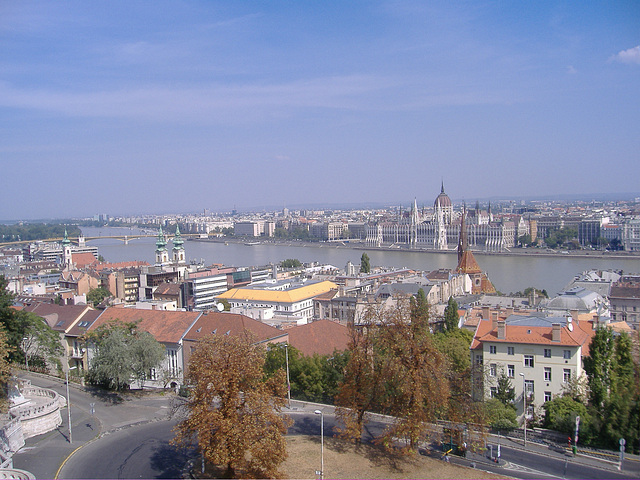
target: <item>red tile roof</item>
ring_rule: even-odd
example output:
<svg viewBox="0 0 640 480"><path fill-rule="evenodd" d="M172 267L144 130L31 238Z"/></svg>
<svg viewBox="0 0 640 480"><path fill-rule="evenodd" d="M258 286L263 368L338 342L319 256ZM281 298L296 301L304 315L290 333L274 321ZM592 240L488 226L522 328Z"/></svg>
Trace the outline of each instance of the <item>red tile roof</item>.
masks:
<svg viewBox="0 0 640 480"><path fill-rule="evenodd" d="M565 326L561 327L561 334L559 343L552 340L553 326L539 326L505 325L505 339L499 339L497 333L497 328L493 328L493 322L490 320L480 320L474 339L471 345L471 349L481 348L482 342L524 344L543 345L582 346L582 356L588 355L588 347L594 332L592 323L583 321L573 323L573 331L571 331Z"/></svg>
<svg viewBox="0 0 640 480"><path fill-rule="evenodd" d="M347 326L328 320L320 320L307 324L288 328L290 344L305 355L312 355L316 353L320 355L331 355L335 350L342 351L347 349L350 338Z"/></svg>
<svg viewBox="0 0 640 480"><path fill-rule="evenodd" d="M91 326L88 331L92 331L100 326L119 321L127 323L132 322L139 322L137 327L152 334L157 341L167 343L178 343L201 314L201 312L185 312L154 310L146 310L130 308L120 308L110 307L105 310Z"/></svg>
<svg viewBox="0 0 640 480"><path fill-rule="evenodd" d="M253 335L258 342L263 342L275 339L282 336L285 342L288 333L241 314L235 314L227 312L208 312L200 317L192 326L186 334L184 338L188 340L196 341L211 334L235 336L248 332Z"/></svg>

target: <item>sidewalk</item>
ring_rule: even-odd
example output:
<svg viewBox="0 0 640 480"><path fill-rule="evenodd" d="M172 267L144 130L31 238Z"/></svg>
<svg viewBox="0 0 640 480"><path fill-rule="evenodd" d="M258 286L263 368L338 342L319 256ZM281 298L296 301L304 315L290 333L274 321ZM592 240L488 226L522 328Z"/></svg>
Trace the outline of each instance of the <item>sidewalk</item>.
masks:
<svg viewBox="0 0 640 480"><path fill-rule="evenodd" d="M77 449L107 433L138 424L167 419L170 413L173 394L158 394L139 396L129 393L118 395L105 393L70 382L69 387L71 400L72 442L69 437L68 411L65 407L61 412L63 423L56 429L48 433L27 439L23 448L13 456L14 468L26 470L32 473L39 479L53 479L67 458ZM20 372L19 377L31 380L32 385L51 389L66 397L66 387L63 379L32 373Z"/></svg>

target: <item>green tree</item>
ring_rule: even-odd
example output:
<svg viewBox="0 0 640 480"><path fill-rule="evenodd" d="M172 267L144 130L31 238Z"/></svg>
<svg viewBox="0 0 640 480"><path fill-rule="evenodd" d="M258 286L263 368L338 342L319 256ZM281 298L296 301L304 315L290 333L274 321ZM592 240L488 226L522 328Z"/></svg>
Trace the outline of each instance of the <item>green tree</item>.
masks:
<svg viewBox="0 0 640 480"><path fill-rule="evenodd" d="M55 331L40 317L32 313L11 308L13 301L13 294L7 290L7 282L4 276L0 276L0 328L4 329L9 350L8 361L24 363L27 358L39 359L45 363L52 360L62 352L59 333Z"/></svg>
<svg viewBox="0 0 640 480"><path fill-rule="evenodd" d="M95 352L90 364L87 376L89 383L114 389L118 391L128 389L132 380L137 380L141 388L153 368L159 367L164 357L165 348L148 333L137 329L135 323L127 323L117 322L101 326L95 331L86 336L86 340L94 346Z"/></svg>
<svg viewBox="0 0 640 480"><path fill-rule="evenodd" d="M544 423L544 427L560 432L573 437L575 430L575 421L578 414L581 418L581 427L583 443L587 440L586 433L589 429L591 421L586 406L582 403L575 400L568 396L560 396L544 403L543 407L545 412Z"/></svg>
<svg viewBox="0 0 640 480"><path fill-rule="evenodd" d="M249 338L212 335L200 341L190 361L187 374L187 381L193 388L185 406L187 416L176 428L175 444L190 445L195 441L203 456L211 464L225 466L227 470L224 478L276 478L280 476L279 465L286 459L286 443L285 439L288 423L281 411L286 402L286 389L283 369L269 378L264 374L265 352L262 346L253 344Z"/></svg>
<svg viewBox="0 0 640 480"><path fill-rule="evenodd" d="M302 266L301 262L297 259L286 259L281 262L280 265L283 268L299 268Z"/></svg>
<svg viewBox="0 0 640 480"><path fill-rule="evenodd" d="M428 321L430 313L430 308L424 289L420 288L415 296L410 298L411 322L421 322Z"/></svg>
<svg viewBox="0 0 640 480"><path fill-rule="evenodd" d="M505 405L511 407L515 409L514 403L515 397L515 391L509 377L502 372L498 377L497 382L497 386L496 393L494 397Z"/></svg>
<svg viewBox="0 0 640 480"><path fill-rule="evenodd" d="M485 414L488 422L491 427L499 431L511 430L518 427L516 413L515 409L510 406L506 405L496 398L492 398L484 402Z"/></svg>
<svg viewBox="0 0 640 480"><path fill-rule="evenodd" d="M445 331L452 331L458 329L459 320L458 307L457 302L451 296L446 307L444 313L444 327Z"/></svg>
<svg viewBox="0 0 640 480"><path fill-rule="evenodd" d="M8 359L11 348L8 343L6 334L3 328L0 326L0 413L6 413L8 408L7 393L7 383L11 375L11 367Z"/></svg>
<svg viewBox="0 0 640 480"><path fill-rule="evenodd" d="M362 254L361 259L360 272L363 273L370 273L371 269L370 263L370 259L366 252Z"/></svg>
<svg viewBox="0 0 640 480"><path fill-rule="evenodd" d="M107 289L103 287L97 287L99 288L94 288L89 291L86 296L87 302L91 303L95 308L106 298L112 296L111 292Z"/></svg>
<svg viewBox="0 0 640 480"><path fill-rule="evenodd" d="M519 245L522 246L527 246L531 244L532 243L532 239L531 235L527 234L520 236L517 240Z"/></svg>

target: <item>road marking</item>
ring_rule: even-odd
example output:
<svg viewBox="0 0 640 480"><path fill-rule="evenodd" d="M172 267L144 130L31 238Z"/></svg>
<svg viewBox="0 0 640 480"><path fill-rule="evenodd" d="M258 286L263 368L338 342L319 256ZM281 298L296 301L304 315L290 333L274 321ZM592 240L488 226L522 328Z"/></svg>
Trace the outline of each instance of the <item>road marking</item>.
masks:
<svg viewBox="0 0 640 480"><path fill-rule="evenodd" d="M534 469L521 465L506 461L505 462L504 469L506 469L518 472L534 474L546 477L563 478L563 477L555 475L545 472Z"/></svg>

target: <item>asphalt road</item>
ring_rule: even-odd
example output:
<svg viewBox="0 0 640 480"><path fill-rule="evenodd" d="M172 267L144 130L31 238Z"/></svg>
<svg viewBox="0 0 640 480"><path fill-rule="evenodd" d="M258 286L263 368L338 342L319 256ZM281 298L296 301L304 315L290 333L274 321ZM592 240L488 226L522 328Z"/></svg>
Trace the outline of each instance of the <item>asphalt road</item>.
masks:
<svg viewBox="0 0 640 480"><path fill-rule="evenodd" d="M193 458L196 452L176 448L170 445L177 419L171 417L173 396L125 397L88 391L72 387L70 391L72 412L73 444L69 443L66 409L62 411L63 425L52 432L27 440L25 447L13 457L14 467L32 472L37 478L86 479L103 478L179 478L189 458ZM451 457L452 463L468 466L473 462L479 468L515 478L566 478L571 479L640 478L640 462L626 462L624 472L618 472L614 467L598 461L571 457L530 443L525 451L516 441L503 441L501 447L501 460L499 465L489 461L486 454L469 454L468 458ZM294 403L295 408L289 413L295 422L289 430L290 435L320 435L320 417L312 412L319 407L324 411L324 433L330 435L335 424L332 407ZM36 385L53 389L65 395L64 382L55 379L33 377L32 382ZM365 439L379 435L385 429L385 422L369 422L366 428Z"/></svg>

